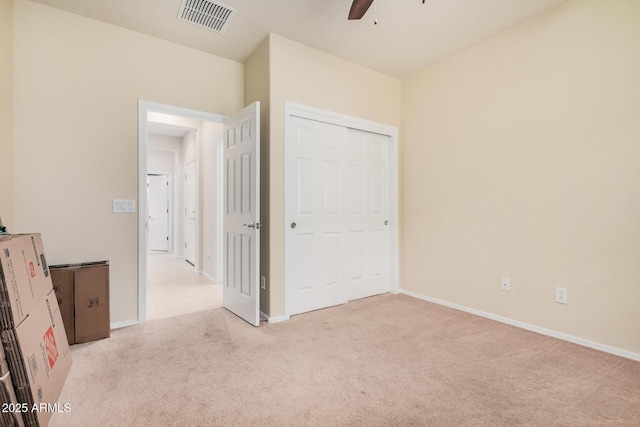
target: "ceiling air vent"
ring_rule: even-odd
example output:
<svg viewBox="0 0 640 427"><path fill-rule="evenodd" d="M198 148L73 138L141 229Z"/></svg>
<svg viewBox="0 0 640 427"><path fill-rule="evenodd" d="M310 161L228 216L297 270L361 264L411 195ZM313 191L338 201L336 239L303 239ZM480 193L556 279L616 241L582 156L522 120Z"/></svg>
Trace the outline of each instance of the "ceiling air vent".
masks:
<svg viewBox="0 0 640 427"><path fill-rule="evenodd" d="M184 21L203 27L222 34L226 31L232 18L235 14L236 10L230 7L220 3L208 0L182 0L181 6L179 10L178 19Z"/></svg>

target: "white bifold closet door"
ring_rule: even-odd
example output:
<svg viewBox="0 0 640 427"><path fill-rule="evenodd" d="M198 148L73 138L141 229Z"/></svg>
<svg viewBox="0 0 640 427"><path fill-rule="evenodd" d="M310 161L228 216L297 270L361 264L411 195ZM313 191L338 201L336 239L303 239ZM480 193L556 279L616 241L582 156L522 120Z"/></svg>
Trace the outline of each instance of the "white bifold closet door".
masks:
<svg viewBox="0 0 640 427"><path fill-rule="evenodd" d="M389 208L389 136L382 135L298 117L292 117L288 124L285 151L285 279L287 313L291 315L345 303L350 300L388 292L390 288L390 243L388 222Z"/></svg>

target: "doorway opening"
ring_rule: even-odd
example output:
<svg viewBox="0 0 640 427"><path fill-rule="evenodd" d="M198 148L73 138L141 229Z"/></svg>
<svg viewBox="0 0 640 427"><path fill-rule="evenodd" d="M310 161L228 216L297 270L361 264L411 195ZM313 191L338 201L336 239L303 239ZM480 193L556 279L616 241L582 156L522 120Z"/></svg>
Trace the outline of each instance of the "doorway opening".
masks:
<svg viewBox="0 0 640 427"><path fill-rule="evenodd" d="M218 159L223 133L223 116L140 100L139 105L139 238L138 321L167 317L222 306L222 231L222 206L220 200L221 173Z"/></svg>

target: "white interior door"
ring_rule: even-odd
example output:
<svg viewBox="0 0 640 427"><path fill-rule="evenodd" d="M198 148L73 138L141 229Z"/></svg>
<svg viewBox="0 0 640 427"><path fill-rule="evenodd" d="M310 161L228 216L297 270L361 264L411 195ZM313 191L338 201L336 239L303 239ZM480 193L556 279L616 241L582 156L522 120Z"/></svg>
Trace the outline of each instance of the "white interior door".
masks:
<svg viewBox="0 0 640 427"><path fill-rule="evenodd" d="M260 127L260 103L256 102L225 120L224 127L223 170L224 191L223 200L223 306L254 326L259 326L259 293L260 259L259 255L261 226L259 213L260 201L259 187L260 141L259 137Z"/></svg>
<svg viewBox="0 0 640 427"><path fill-rule="evenodd" d="M148 175L147 182L148 196L149 242L148 246L149 250L160 251L169 251L169 177L165 174L159 175Z"/></svg>
<svg viewBox="0 0 640 427"><path fill-rule="evenodd" d="M285 216L286 220L285 251L285 279L287 314L292 315L334 305L345 303L349 300L390 291L389 265L390 253L388 220L389 206L389 136L350 129L346 127L298 117L290 117L285 144Z"/></svg>
<svg viewBox="0 0 640 427"><path fill-rule="evenodd" d="M340 187L344 179L345 159L341 152L346 144L346 128L316 121L293 117L290 122L286 140L285 191L286 226L285 257L287 304L292 309L289 314L295 314L347 302L346 263L347 228L344 220L345 194Z"/></svg>
<svg viewBox="0 0 640 427"><path fill-rule="evenodd" d="M195 182L195 160L185 166L184 208L185 252L185 259L190 263L195 266L196 262L195 258L196 256L196 205Z"/></svg>
<svg viewBox="0 0 640 427"><path fill-rule="evenodd" d="M366 297L390 291L390 280L389 269L390 265L389 212L389 136L352 129L347 130L347 161L348 173L344 188L347 193L348 204L346 211L346 217L348 233L348 296L350 300Z"/></svg>

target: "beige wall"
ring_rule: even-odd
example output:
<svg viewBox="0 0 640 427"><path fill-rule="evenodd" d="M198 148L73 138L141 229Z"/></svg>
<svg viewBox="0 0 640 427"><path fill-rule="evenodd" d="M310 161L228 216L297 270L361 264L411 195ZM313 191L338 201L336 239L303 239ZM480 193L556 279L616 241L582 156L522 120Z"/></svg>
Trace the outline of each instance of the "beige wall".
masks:
<svg viewBox="0 0 640 427"><path fill-rule="evenodd" d="M640 2L636 1L574 0L403 80L402 209L402 287L406 290L640 354L640 191L640 48ZM555 286L568 288L568 306L554 303ZM500 276L511 277L511 292L500 291Z"/></svg>
<svg viewBox="0 0 640 427"><path fill-rule="evenodd" d="M3 223L11 232L13 229L13 85L13 0L0 0L0 187L0 217Z"/></svg>
<svg viewBox="0 0 640 427"><path fill-rule="evenodd" d="M269 120L270 114L270 64L269 37L267 37L255 50L245 64L245 106L256 101L260 101L260 155L260 223L267 225L261 229L260 238L260 247L261 257L260 274L270 279L270 255L269 244L270 228L269 224L270 218L269 180L270 168L270 154L269 150L270 128ZM269 313L270 301L270 288L268 285L266 290L261 290L260 301L260 310L264 313Z"/></svg>
<svg viewBox="0 0 640 427"><path fill-rule="evenodd" d="M111 321L116 323L137 319L137 215L111 213L113 198L137 198L137 102L141 99L226 115L241 108L244 96L242 64L183 47L25 0L16 0L14 30L15 65L14 108L15 152L14 173L15 187L14 232L40 231L51 263L72 262L105 259L111 260Z"/></svg>
<svg viewBox="0 0 640 427"><path fill-rule="evenodd" d="M270 257L270 274L269 281L270 305L268 314L273 317L283 316L284 312L284 114L285 100L394 126L401 126L401 84L400 80L360 66L274 34L270 34L270 145L269 149L270 163L269 179L270 203L269 211L270 219L269 225L270 231L269 249Z"/></svg>

